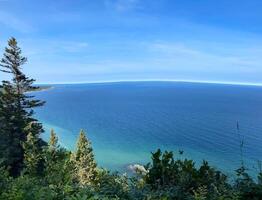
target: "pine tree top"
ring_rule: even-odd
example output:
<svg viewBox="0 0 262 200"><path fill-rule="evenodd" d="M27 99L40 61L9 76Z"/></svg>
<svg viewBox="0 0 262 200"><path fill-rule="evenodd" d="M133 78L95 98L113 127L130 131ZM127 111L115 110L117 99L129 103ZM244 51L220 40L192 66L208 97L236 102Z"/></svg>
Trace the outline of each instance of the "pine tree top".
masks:
<svg viewBox="0 0 262 200"><path fill-rule="evenodd" d="M27 62L27 58L21 55L22 52L20 47L18 47L18 44L15 38L12 37L8 42L8 47L5 48L5 50L4 57L2 58L0 66L4 67L3 68L1 71L15 75L14 76L14 80L19 82L25 78L26 78L22 71L21 70L21 66Z"/></svg>
<svg viewBox="0 0 262 200"><path fill-rule="evenodd" d="M89 162L93 162L94 160L94 156L92 147L91 143L87 138L85 133L82 129L80 132L80 134L77 143L77 147L76 151L74 155L76 160L82 160L80 159L89 160Z"/></svg>
<svg viewBox="0 0 262 200"><path fill-rule="evenodd" d="M52 128L51 130L49 144L49 146L55 148L57 147L58 140L58 136L57 138L56 134Z"/></svg>
<svg viewBox="0 0 262 200"><path fill-rule="evenodd" d="M80 133L77 144L77 153L81 153L80 154L84 153L88 151L92 151L91 143L87 138L85 133L84 130L81 130Z"/></svg>

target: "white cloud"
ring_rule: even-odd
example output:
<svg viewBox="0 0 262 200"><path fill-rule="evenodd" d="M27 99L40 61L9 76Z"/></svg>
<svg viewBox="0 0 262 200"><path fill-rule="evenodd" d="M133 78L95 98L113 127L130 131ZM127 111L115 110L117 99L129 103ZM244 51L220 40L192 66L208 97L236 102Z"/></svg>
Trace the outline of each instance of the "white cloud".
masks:
<svg viewBox="0 0 262 200"><path fill-rule="evenodd" d="M26 33L34 31L34 27L29 24L26 22L22 20L18 17L7 12L3 11L0 10L0 24L4 25L8 27L23 33Z"/></svg>
<svg viewBox="0 0 262 200"><path fill-rule="evenodd" d="M149 46L150 48L151 49L155 51L160 51L167 54L177 54L179 53L186 54L194 56L199 56L204 53L203 52L190 48L183 44L178 43L176 44L172 44L158 42L154 43Z"/></svg>
<svg viewBox="0 0 262 200"><path fill-rule="evenodd" d="M22 44L25 54L25 55L30 56L38 56L38 55L42 57L42 55L56 55L66 53L76 53L81 52L85 50L89 47L88 43L84 41L73 41L61 40L43 39L40 39L36 40L22 40L21 44Z"/></svg>
<svg viewBox="0 0 262 200"><path fill-rule="evenodd" d="M88 43L84 42L61 42L60 46L61 48L62 49L68 52L77 52L87 48L88 47Z"/></svg>
<svg viewBox="0 0 262 200"><path fill-rule="evenodd" d="M156 62L161 63L166 66L166 65L175 67L186 68L193 70L218 71L230 71L234 70L250 72L258 70L258 69L262 62L261 54L259 54L260 50L256 49L242 47L241 52L237 47L232 49L225 54L224 52L222 53L215 47L213 47L212 51L204 50L199 47L193 47L180 43L155 42L148 45L148 49L155 54L154 58Z"/></svg>
<svg viewBox="0 0 262 200"><path fill-rule="evenodd" d="M139 8L141 8L141 4L140 0L105 0L105 4L107 7L115 9L117 11L122 12L131 10Z"/></svg>

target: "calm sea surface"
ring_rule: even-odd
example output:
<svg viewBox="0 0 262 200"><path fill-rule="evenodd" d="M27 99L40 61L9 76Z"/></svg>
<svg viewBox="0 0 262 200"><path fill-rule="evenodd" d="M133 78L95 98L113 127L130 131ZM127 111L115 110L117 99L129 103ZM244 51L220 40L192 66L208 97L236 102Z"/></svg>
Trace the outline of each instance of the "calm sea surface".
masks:
<svg viewBox="0 0 262 200"><path fill-rule="evenodd" d="M219 165L221 169L230 173L240 165L240 159L239 136L237 132L237 122L239 122L239 133L244 140L244 160L251 170L255 170L257 161L262 159L262 87L212 84L163 82L125 82L121 83L80 84L70 85L55 85L53 89L35 93L37 98L48 101L43 108L37 109L37 117L44 125L46 132L42 137L48 140L50 128L54 128L58 135L61 145L69 149L74 149L80 129L86 130L89 139L91 139L98 164L109 169L124 171L129 164L139 163L144 164L150 160L150 152L160 148L164 150L184 150L184 156L195 159L198 165L204 159L208 160L213 165Z"/></svg>

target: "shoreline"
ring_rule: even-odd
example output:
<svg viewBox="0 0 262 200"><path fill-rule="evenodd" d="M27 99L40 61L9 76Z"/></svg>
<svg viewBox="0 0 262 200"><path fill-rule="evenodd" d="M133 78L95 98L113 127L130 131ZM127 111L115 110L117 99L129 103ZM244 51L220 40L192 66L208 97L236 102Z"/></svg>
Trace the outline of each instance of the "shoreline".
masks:
<svg viewBox="0 0 262 200"><path fill-rule="evenodd" d="M35 90L28 91L25 93L39 92L47 91L56 88L53 86L43 86L45 87L41 86L38 86L39 88Z"/></svg>

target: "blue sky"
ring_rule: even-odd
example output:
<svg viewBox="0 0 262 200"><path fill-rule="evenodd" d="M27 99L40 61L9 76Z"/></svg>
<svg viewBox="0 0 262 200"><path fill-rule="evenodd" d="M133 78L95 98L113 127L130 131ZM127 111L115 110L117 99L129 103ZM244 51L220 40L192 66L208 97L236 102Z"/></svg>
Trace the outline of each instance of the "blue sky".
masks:
<svg viewBox="0 0 262 200"><path fill-rule="evenodd" d="M16 37L25 54L28 58L28 64L24 66L24 70L31 76L37 79L39 83L90 82L128 80L176 80L228 82L262 84L262 0L256 0L156 0L25 0L0 0L0 48L2 53L7 40L11 36ZM0 78L6 78L2 73Z"/></svg>

